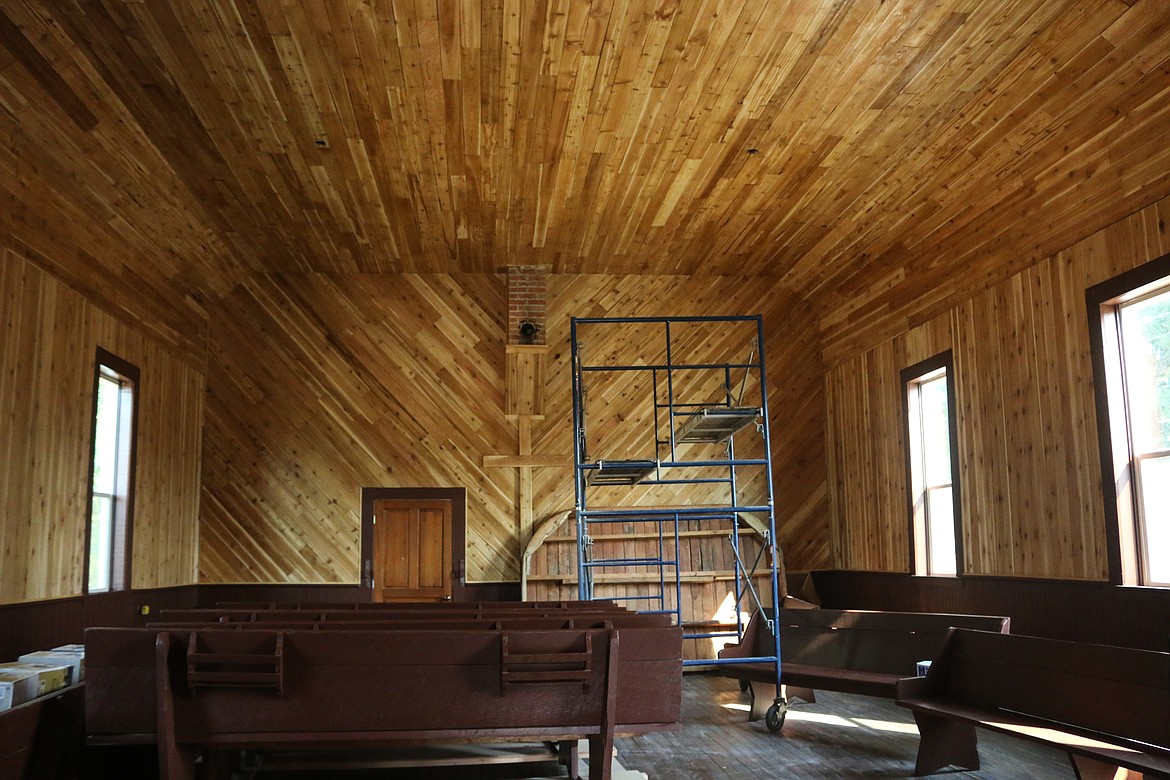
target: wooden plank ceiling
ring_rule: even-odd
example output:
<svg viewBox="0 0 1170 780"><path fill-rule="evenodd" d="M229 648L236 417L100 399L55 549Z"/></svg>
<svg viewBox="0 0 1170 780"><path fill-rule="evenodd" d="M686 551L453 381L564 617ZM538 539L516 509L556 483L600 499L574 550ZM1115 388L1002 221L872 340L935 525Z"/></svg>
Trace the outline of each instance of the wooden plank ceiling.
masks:
<svg viewBox="0 0 1170 780"><path fill-rule="evenodd" d="M769 275L819 303L829 335L932 289L1003 274L1065 246L1170 191L1170 74L1170 6L1163 0L466 0L7 0L0 11L0 109L5 127L0 166L4 204L19 206L27 228L30 199L55 203L54 216L82 207L140 250L128 273L144 279L162 278L201 300L222 295L246 272L490 272L510 264L549 264L554 273Z"/></svg>

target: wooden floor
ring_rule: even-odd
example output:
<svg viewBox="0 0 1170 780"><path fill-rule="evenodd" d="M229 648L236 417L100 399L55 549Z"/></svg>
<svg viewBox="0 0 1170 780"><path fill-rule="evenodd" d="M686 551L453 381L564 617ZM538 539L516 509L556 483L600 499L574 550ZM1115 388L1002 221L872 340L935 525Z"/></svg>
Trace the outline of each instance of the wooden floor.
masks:
<svg viewBox="0 0 1170 780"><path fill-rule="evenodd" d="M755 780L759 778L911 778L919 738L910 713L887 700L820 691L815 705L796 701L780 734L769 733L762 723L747 723L747 697L733 680L708 675L687 675L683 685L683 723L678 730L617 740L617 759L624 768L643 772L652 780ZM947 780L978 778L982 780L1074 780L1075 776L1063 753L983 731L979 735L982 769L973 773L952 769L933 776ZM555 764L537 764L524 767L480 767L476 769L372 770L348 773L260 772L256 780L300 780L329 777L393 780L424 778L493 779L565 776Z"/></svg>
<svg viewBox="0 0 1170 780"><path fill-rule="evenodd" d="M678 730L617 740L617 760L624 768L644 772L650 780L754 780L773 777L835 779L912 777L918 737L911 715L888 700L818 691L816 704L795 702L779 735L768 732L762 723L747 723L747 697L732 680L708 675L686 675L683 686L683 722ZM942 780L1074 780L1074 774L1063 753L985 731L978 732L982 769L972 772L949 770L933 776ZM334 777L349 780L414 780L418 778L449 778L453 780L492 780L566 776L554 762L522 766L485 766L477 768L382 769L345 772L258 772L255 780L314 780ZM101 754L104 759L82 768L81 778L117 776L147 778L156 776L154 750ZM118 773L105 772L116 764Z"/></svg>
<svg viewBox="0 0 1170 780"><path fill-rule="evenodd" d="M683 687L683 725L676 731L618 740L618 759L624 767L643 771L653 780L743 780L766 777L805 778L911 778L919 738L910 712L885 699L818 691L815 705L796 700L780 733L769 733L762 723L747 723L748 694L739 692L736 682L715 676L687 675ZM994 780L1074 780L1075 775L1063 753L981 730L978 737L982 769L972 772L948 770L933 777Z"/></svg>

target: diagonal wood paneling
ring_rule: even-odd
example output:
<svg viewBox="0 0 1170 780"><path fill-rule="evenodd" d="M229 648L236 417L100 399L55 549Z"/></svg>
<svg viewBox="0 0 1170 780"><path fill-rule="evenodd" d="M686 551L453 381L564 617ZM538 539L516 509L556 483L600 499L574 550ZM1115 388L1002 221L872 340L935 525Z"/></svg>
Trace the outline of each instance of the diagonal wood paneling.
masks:
<svg viewBox="0 0 1170 780"><path fill-rule="evenodd" d="M516 452L516 425L504 420L504 367L505 280L502 275L313 275L258 277L238 287L212 322L205 443L200 573L202 581L357 581L359 487L465 486L468 490L468 573L471 580L517 579L519 562L515 471L483 466L483 455ZM791 299L771 295L754 280L668 277L557 276L550 280L545 418L534 423L533 450L536 455L571 455L571 385L569 376L568 313L584 316L751 312L764 300L777 355L794 363L809 396L794 415L783 404L771 410L778 427L803 443L818 439L820 418L808 412L819 404L813 318L805 313L792 330ZM825 526L823 477L815 480L815 461L808 472L780 480L800 490L781 513L809 527ZM536 468L533 487L536 519L573 504L571 468ZM813 562L826 556L823 547L803 552ZM792 350L789 339L807 346ZM793 531L812 538L816 531Z"/></svg>
<svg viewBox="0 0 1170 780"><path fill-rule="evenodd" d="M697 316L717 314L763 314L773 447L773 479L779 539L791 568L816 568L828 561L827 512L823 464L823 396L815 320L810 311L782 289L756 279L667 277L555 276L550 278L548 339L552 349L547 375L546 418L533 432L534 450L572 454L571 381L569 360L569 316ZM590 436L611 446L615 452L652 453L652 423L632 410L646 410L646 392L633 392L630 378L607 376L610 382L598 382L591 392L594 399L605 394L613 406L590 424ZM533 477L538 519L574 505L571 469L539 469ZM700 329L707 338L694 353L747 357L744 331ZM649 488L635 488L620 496L624 503L676 503L655 495ZM587 347L605 355L614 350L647 351L648 347L605 343L599 339ZM762 494L762 484L743 486L743 495ZM630 330L625 340L642 339L638 333ZM682 503L695 497L681 494L677 500Z"/></svg>
<svg viewBox="0 0 1170 780"><path fill-rule="evenodd" d="M306 276L256 277L229 296L212 326L204 465L201 577L202 581L357 581L359 550L360 487L464 486L468 492L468 568L472 579L503 579L514 572L511 476L481 467L483 454L515 450L515 432L503 419L504 301L501 275Z"/></svg>
<svg viewBox="0 0 1170 780"><path fill-rule="evenodd" d="M1107 579L1104 522L1085 294L1086 288L1170 251L1166 228L1169 204L1165 199L974 296L941 315L831 369L825 375L835 560L837 568L888 571L908 571L904 438L899 370L947 349L953 349L959 436L959 464L966 571L973 574L1099 580Z"/></svg>

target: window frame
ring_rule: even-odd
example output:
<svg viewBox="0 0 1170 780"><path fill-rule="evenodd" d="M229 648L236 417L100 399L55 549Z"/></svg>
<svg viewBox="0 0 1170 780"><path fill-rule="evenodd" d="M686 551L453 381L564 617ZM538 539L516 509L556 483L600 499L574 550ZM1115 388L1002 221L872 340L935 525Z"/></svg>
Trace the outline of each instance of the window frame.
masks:
<svg viewBox="0 0 1170 780"><path fill-rule="evenodd" d="M1166 585L1146 583L1143 569L1148 566L1147 551L1141 538L1145 531L1138 509L1141 498L1128 422L1128 402L1123 392L1119 398L1110 398L1109 385L1122 383L1123 372L1120 341L1120 306L1163 290L1170 291L1170 253L1086 289L1085 296L1088 319L1101 479L1100 485L1105 521L1108 582L1114 585L1167 589Z"/></svg>
<svg viewBox="0 0 1170 780"><path fill-rule="evenodd" d="M82 579L82 592L87 595L98 595L131 589L133 526L138 427L140 380L141 373L138 367L102 348L97 346L94 361L87 482L84 548ZM100 590L90 590L91 556L91 536L93 532L94 475L97 441L98 387L103 378L103 369L116 375L122 386L122 391L130 401L130 408L121 412L119 422L119 452L117 481L117 490L113 498L113 504L108 588ZM123 441L121 435L128 432L128 441Z"/></svg>
<svg viewBox="0 0 1170 780"><path fill-rule="evenodd" d="M964 576L964 554L961 511L957 412L953 351L948 350L900 370L900 389L902 400L902 427L907 508L909 569L912 575L945 578L960 578ZM917 500L914 485L914 462L910 438L912 434L910 397L912 386L921 384L937 372L946 377L946 393L948 408L948 443L950 452L951 490L955 555L955 573L936 573L930 570L928 545L929 533L924 527L921 532L914 513Z"/></svg>

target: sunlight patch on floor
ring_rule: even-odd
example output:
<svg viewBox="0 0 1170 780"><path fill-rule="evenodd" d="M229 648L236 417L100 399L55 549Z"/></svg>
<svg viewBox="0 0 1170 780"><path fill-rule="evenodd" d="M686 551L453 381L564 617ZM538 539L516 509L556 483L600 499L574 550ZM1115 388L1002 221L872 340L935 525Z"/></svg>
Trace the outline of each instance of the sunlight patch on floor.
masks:
<svg viewBox="0 0 1170 780"><path fill-rule="evenodd" d="M853 721L862 726L876 730L896 733L917 734L918 730L915 724L911 723L889 721L860 718L854 718Z"/></svg>
<svg viewBox="0 0 1170 780"><path fill-rule="evenodd" d="M791 709L787 712L786 721L801 721L817 723L828 725L856 728L857 724L839 716L827 714L809 712Z"/></svg>

